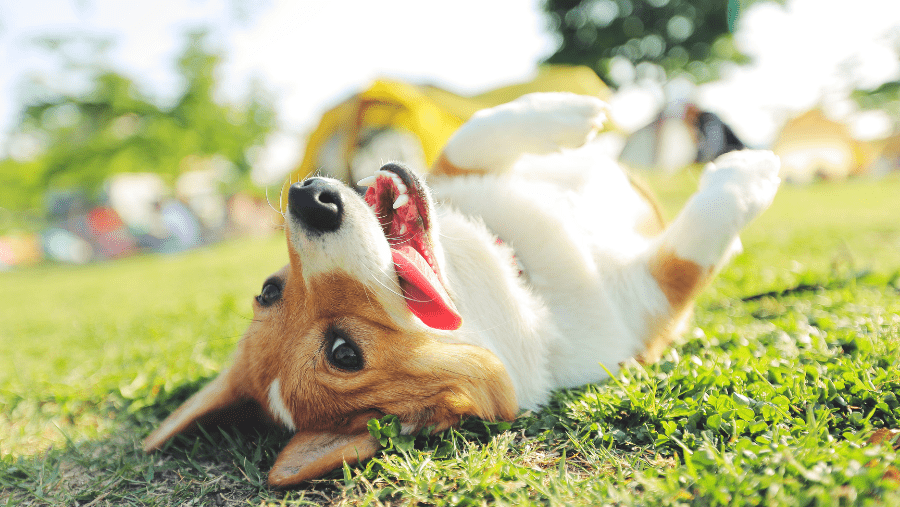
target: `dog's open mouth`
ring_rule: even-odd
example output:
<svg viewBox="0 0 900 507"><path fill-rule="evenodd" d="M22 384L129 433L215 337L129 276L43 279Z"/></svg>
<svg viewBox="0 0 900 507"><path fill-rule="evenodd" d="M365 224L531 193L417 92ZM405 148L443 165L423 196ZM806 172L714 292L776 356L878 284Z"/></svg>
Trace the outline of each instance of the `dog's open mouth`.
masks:
<svg viewBox="0 0 900 507"><path fill-rule="evenodd" d="M404 297L410 310L427 325L436 329L451 330L460 328L461 317L441 281L439 267L435 258L429 235L430 221L430 209L418 179L405 168L395 164L386 164L375 175L360 181L360 185L369 186L364 199L373 210L391 247L392 257Z"/></svg>

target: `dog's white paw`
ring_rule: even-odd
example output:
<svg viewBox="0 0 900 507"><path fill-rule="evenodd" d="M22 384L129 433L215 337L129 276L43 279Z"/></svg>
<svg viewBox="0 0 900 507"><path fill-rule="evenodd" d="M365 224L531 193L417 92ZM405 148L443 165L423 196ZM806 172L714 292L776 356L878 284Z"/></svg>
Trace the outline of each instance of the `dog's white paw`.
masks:
<svg viewBox="0 0 900 507"><path fill-rule="evenodd" d="M576 148L588 142L602 126L606 118L607 104L598 98L570 93L536 93L523 96L511 102L478 112L455 133L446 146L444 151L451 163L464 168L476 168L491 172L503 172L524 154L542 155L556 152L564 148Z"/></svg>
<svg viewBox="0 0 900 507"><path fill-rule="evenodd" d="M483 112L487 116L493 116L498 125L506 124L511 134L518 136L520 142L524 144L528 153L541 154L557 151L561 148L575 148L581 146L591 139L602 127L606 119L607 104L598 98L570 93L533 93L521 97L511 102Z"/></svg>
<svg viewBox="0 0 900 507"><path fill-rule="evenodd" d="M771 204L780 183L778 175L780 164L779 158L769 151L748 151L726 153L707 166L701 178L700 187L665 233L663 246L674 250L679 258L692 261L703 267L721 266L730 256L740 250L739 232Z"/></svg>
<svg viewBox="0 0 900 507"><path fill-rule="evenodd" d="M701 178L699 194L708 197L710 202L717 203L715 212L731 218L730 225L735 229L731 232L737 232L764 211L772 202L780 183L779 173L780 159L771 152L763 150L745 150L727 153L719 157L712 163L707 165Z"/></svg>

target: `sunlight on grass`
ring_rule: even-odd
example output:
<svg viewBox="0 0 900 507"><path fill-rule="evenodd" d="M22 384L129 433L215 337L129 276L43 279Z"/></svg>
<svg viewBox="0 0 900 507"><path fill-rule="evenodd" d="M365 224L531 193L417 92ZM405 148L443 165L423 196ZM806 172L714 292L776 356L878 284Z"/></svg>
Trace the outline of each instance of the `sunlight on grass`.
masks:
<svg viewBox="0 0 900 507"><path fill-rule="evenodd" d="M250 302L265 278L286 262L283 238L275 237L263 240L241 240L176 256L144 256L82 267L48 266L0 275L0 293L7 295L0 307L0 401L12 409L0 416L0 453L30 454L72 439L95 438L113 429L107 418L94 413L114 392L125 401L151 396L150 403L161 390L171 390L187 381L210 376L224 364L252 315ZM121 401L111 408L122 408Z"/></svg>
<svg viewBox="0 0 900 507"><path fill-rule="evenodd" d="M388 448L364 465L342 469L301 489L279 493L265 487L265 475L288 436L285 432L225 428L179 438L163 453L146 456L138 450L138 443L157 422L222 368L251 317L250 300L266 277L287 261L283 237L238 240L177 256L145 256L83 267L47 266L0 275L0 406L0 503L71 504L104 500L114 504L168 505L174 503L312 505L326 503L369 505L418 503L444 505L512 504L739 505L854 504L865 497L898 503L898 456L892 447L867 444L876 428L900 429L900 295L900 221L897 216L900 176L877 181L865 180L782 188L774 205L742 235L745 249L701 297L690 331L656 365L629 364L610 382L557 392L544 411L523 414L510 425L470 420L452 431L395 440L385 436ZM686 172L674 176L646 175L671 219L697 185L696 173Z"/></svg>

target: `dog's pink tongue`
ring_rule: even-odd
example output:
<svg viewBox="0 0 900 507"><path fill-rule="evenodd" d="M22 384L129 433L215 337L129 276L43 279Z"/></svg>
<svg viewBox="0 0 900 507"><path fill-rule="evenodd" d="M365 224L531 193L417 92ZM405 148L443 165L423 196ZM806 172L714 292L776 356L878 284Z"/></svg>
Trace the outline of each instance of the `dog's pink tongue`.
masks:
<svg viewBox="0 0 900 507"><path fill-rule="evenodd" d="M427 262L415 249L406 244L391 250L398 275L401 280L401 287L408 306L412 312L430 327L443 330L455 330L461 326L462 319L458 311L446 292L437 276Z"/></svg>

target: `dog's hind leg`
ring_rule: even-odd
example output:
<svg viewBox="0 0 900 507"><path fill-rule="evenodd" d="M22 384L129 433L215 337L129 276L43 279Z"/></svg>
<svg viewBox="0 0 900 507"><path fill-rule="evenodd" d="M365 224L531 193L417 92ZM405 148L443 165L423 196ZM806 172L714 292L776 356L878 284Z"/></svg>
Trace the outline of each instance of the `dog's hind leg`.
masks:
<svg viewBox="0 0 900 507"><path fill-rule="evenodd" d="M524 154L546 154L556 152L564 148L577 148L589 140L601 127L606 118L606 104L597 98L569 93L536 93L523 96L511 102L480 111L474 115L451 137L432 169L431 174L437 176L458 176L474 174L505 173Z"/></svg>
<svg viewBox="0 0 900 507"><path fill-rule="evenodd" d="M673 222L658 239L649 257L649 269L669 303L669 315L659 316L655 332L646 343L646 351L641 358L653 361L677 334L690 312L695 297L732 255L741 249L738 233L771 204L780 182L778 175L780 163L775 155L767 151L740 151L726 154L707 166L701 178L700 187Z"/></svg>

